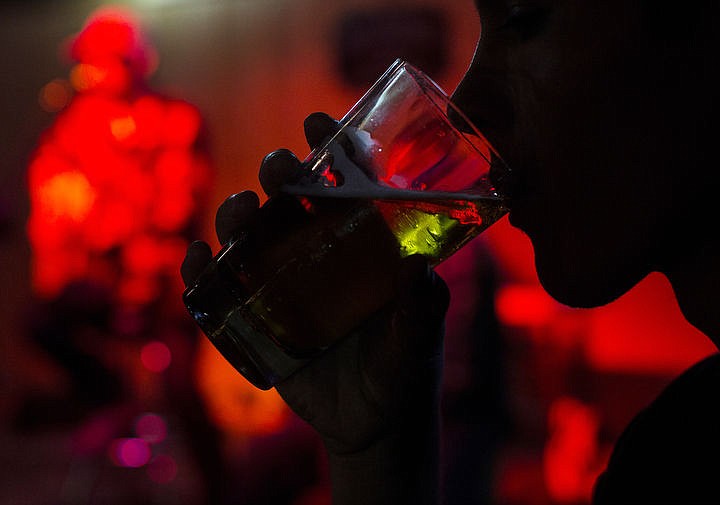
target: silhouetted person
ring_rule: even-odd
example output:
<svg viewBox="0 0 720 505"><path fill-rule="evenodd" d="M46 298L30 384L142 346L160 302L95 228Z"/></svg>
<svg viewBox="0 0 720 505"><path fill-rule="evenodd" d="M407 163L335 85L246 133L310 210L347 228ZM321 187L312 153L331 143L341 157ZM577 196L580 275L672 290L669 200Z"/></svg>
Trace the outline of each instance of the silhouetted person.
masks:
<svg viewBox="0 0 720 505"><path fill-rule="evenodd" d="M596 307L619 298L651 272L661 272L669 278L684 316L717 344L720 340L720 245L717 222L716 143L712 126L717 116L718 77L715 69L720 38L718 4L710 0L679 2L642 0L509 2L475 0L483 28L477 52L453 98L486 135L515 172L504 191L511 196L510 222L528 234L534 248L536 269L543 287L557 300L573 307ZM326 443L335 504L421 504L438 502L438 398L443 316L448 303L446 286L418 257L409 257L398 275L396 305L384 327L350 339L276 387L289 405L312 424ZM720 407L718 403L718 357L712 357L672 384L631 426L620 440L596 492L597 503L720 503L716 477L720 472ZM218 233L223 241L240 230L258 205L258 197L246 191L229 199L219 208ZM298 161L284 150L263 163L260 182L270 196L298 169ZM191 282L212 254L206 243L191 246L182 270L186 282ZM325 115L312 115L306 123L309 143L314 146L336 125Z"/></svg>

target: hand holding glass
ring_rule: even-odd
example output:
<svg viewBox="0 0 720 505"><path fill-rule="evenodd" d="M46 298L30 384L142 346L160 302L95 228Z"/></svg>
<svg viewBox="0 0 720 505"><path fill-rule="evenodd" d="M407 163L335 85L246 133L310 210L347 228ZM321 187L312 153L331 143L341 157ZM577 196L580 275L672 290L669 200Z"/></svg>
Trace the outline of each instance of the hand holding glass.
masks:
<svg viewBox="0 0 720 505"><path fill-rule="evenodd" d="M377 313L393 299L395 274L402 258L415 254L424 255L432 266L439 264L506 213L505 201L495 188L509 172L492 147L432 80L407 63L397 60L340 122L338 132L305 159L301 177L263 205L241 235L224 246L196 282L185 291L184 300L192 316L224 357L254 385L265 390L279 383Z"/></svg>

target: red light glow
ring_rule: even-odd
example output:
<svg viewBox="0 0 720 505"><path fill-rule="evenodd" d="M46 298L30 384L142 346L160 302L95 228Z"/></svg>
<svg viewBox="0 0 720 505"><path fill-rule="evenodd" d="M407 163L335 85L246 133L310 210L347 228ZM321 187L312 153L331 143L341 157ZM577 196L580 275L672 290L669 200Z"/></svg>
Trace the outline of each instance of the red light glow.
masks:
<svg viewBox="0 0 720 505"><path fill-rule="evenodd" d="M326 187L336 187L342 184L342 175L334 171L328 166L321 174L324 180L323 183Z"/></svg>
<svg viewBox="0 0 720 505"><path fill-rule="evenodd" d="M663 275L655 273L650 275L626 295L612 304L593 310L589 320L590 324L586 345L586 356L589 363L594 369L603 371L645 373L659 375L672 375L680 373L692 364L718 350L710 340L686 321L677 305L672 287Z"/></svg>
<svg viewBox="0 0 720 505"><path fill-rule="evenodd" d="M33 288L41 296L54 296L73 278L93 278L92 266L110 253L119 251L120 261L115 266L119 285L107 286L117 295L120 302L146 303L158 295L160 278L175 274L188 241L178 237L187 231L208 190L210 181L208 164L196 144L201 126L200 114L193 105L147 92L143 83L146 55L152 52L129 13L115 9L101 9L89 19L84 29L73 40L69 53L78 62L71 70L70 81L78 92L68 103L63 103L63 80L52 81L41 92L41 103L62 111L44 135L27 172L31 203L28 233L33 251Z"/></svg>
<svg viewBox="0 0 720 505"><path fill-rule="evenodd" d="M171 352L167 345L162 342L154 341L143 346L141 350L141 361L145 368L156 373L160 373L166 370L169 366L171 364L172 358Z"/></svg>
<svg viewBox="0 0 720 505"><path fill-rule="evenodd" d="M477 157L474 148L468 143L458 140L451 128L443 121L439 119L431 122L418 121L411 124L393 140L387 156L385 173L380 175L379 179L388 186L405 189L417 189L441 191L460 191L472 188L481 176L489 171L489 149L483 152L484 159Z"/></svg>
<svg viewBox="0 0 720 505"><path fill-rule="evenodd" d="M559 503L589 503L594 483L605 463L601 461L598 437L600 423L598 415L593 408L571 397L562 397L555 400L549 409L548 418L550 437L544 448L544 466L545 482L550 496Z"/></svg>
<svg viewBox="0 0 720 505"><path fill-rule="evenodd" d="M498 290L496 297L496 308L499 320L505 325L517 327L532 327L536 328L545 326L551 323L560 310L560 306L538 285L530 284L526 285L520 284L511 284Z"/></svg>
<svg viewBox="0 0 720 505"><path fill-rule="evenodd" d="M136 17L128 10L117 7L105 7L99 9L92 15L88 19L80 33L73 38L70 45L70 55L74 60L95 65L102 68L107 61L122 62L135 75L146 76L153 67L154 53L145 40L139 28L139 23Z"/></svg>
<svg viewBox="0 0 720 505"><path fill-rule="evenodd" d="M165 135L165 141L167 145L184 148L189 146L194 142L198 135L201 123L199 114L196 109L188 104L181 102L175 102L168 105L165 114L165 127L163 131Z"/></svg>

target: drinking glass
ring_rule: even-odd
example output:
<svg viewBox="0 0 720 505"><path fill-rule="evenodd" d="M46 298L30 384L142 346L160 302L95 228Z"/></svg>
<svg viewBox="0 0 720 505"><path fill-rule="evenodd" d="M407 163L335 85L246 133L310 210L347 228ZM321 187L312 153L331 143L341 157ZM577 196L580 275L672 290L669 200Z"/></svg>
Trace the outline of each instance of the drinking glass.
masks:
<svg viewBox="0 0 720 505"><path fill-rule="evenodd" d="M270 389L344 338L393 302L395 276L402 258L416 254L424 255L432 267L440 263L508 212L503 197L497 189L510 171L489 143L432 79L405 61L397 60L341 120L338 131L304 160L299 181L283 186L279 195L268 200L255 214L239 236L223 247L196 282L183 293L186 307L207 336L232 365L259 389Z"/></svg>

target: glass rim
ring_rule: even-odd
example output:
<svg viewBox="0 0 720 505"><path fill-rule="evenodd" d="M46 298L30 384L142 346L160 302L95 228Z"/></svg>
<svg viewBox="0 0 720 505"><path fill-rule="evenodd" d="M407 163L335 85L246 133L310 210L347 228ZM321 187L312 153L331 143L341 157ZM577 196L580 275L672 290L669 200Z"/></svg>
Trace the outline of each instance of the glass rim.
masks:
<svg viewBox="0 0 720 505"><path fill-rule="evenodd" d="M481 157L486 158L486 156L476 144L477 141L481 142L486 149L504 165L507 165L494 147L467 116L452 100L440 85L419 68L401 58L397 58L392 64L381 76L362 96L355 104L341 119L339 123L340 130L348 123L352 122L362 111L369 97L386 87L400 71L406 70L414 82L439 111L459 137L463 138ZM455 123L449 118L447 111L438 101L444 105L451 108L471 131L476 140L469 137L468 133L457 127Z"/></svg>

